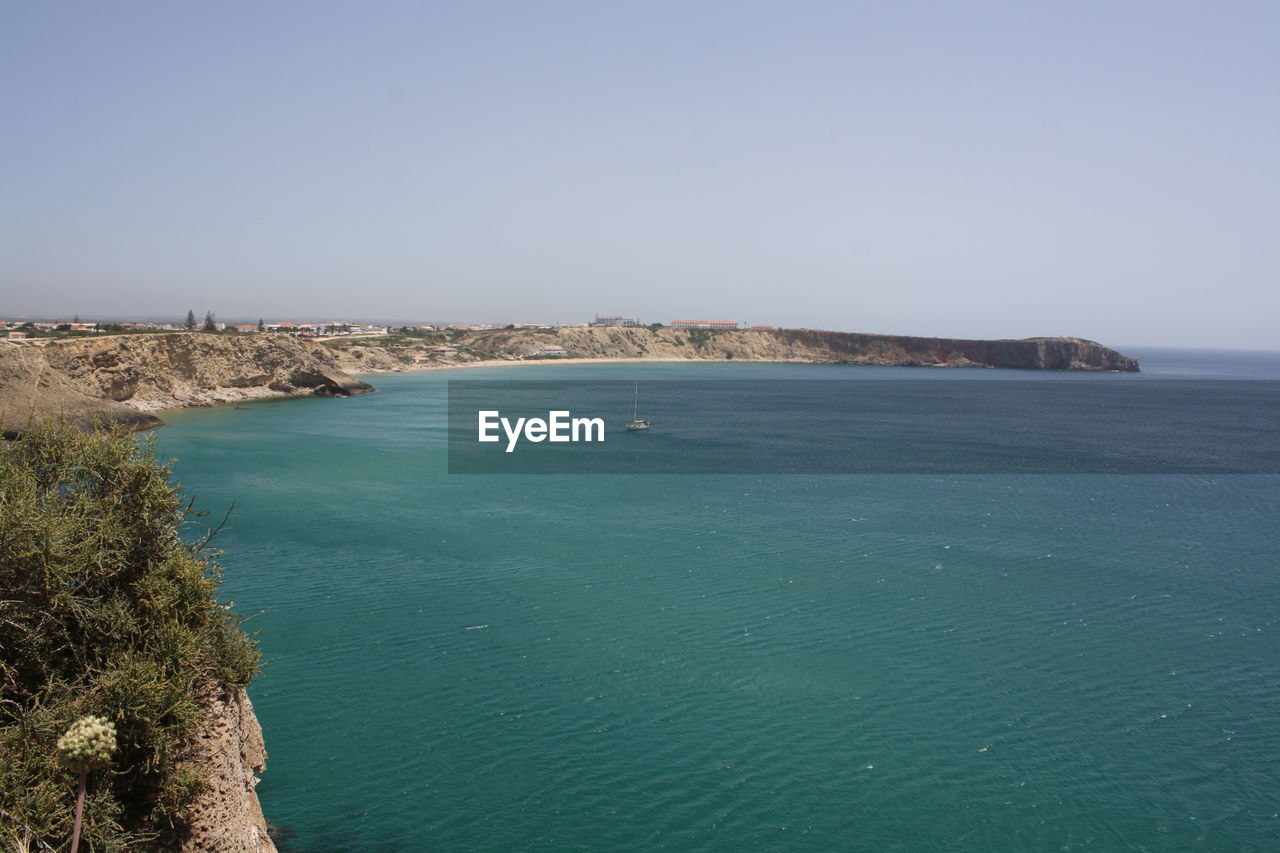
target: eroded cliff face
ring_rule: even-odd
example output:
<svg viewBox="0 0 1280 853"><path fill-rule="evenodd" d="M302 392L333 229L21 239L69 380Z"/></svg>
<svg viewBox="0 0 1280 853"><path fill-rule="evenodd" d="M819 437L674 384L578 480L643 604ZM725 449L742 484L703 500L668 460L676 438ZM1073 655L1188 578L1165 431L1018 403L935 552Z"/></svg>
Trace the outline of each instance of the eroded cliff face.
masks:
<svg viewBox="0 0 1280 853"><path fill-rule="evenodd" d="M163 423L151 413L170 408L207 405L259 398L319 394L341 396L372 391L371 386L345 373L343 369L369 373L474 362L490 358L525 359L551 344L562 346L572 358L716 360L1072 370L1138 371L1138 361L1094 342L1072 338L1036 338L1021 340L964 340L785 329L720 331L635 327L595 327L548 330L498 330L450 335L447 342L456 349L448 355L433 354L430 340L387 348L372 342L333 347L280 335L225 336L196 333L109 336L68 340L0 343L0 421L6 434L20 429L30 415L63 414L82 426L98 418L143 430Z"/></svg>
<svg viewBox="0 0 1280 853"><path fill-rule="evenodd" d="M1071 370L1138 371L1138 362L1100 344L1076 338L1037 338L1021 340L964 340L787 329L719 331L636 327L594 327L545 330L494 330L449 336L448 342L459 349L457 355L441 358L422 355L431 351L427 342L390 349L373 345L352 347L337 356L344 369L372 372L399 369L413 365L414 356L431 359L427 366L465 363L486 357L525 358L535 356L540 348L553 344L562 346L572 358L727 360L785 362Z"/></svg>
<svg viewBox="0 0 1280 853"><path fill-rule="evenodd" d="M935 366L967 366L1043 370L1082 370L1136 372L1140 369L1138 361L1095 342L1076 338L1035 338L1019 340L979 340L932 338L795 330L777 330L765 333L792 347L814 353L815 359L829 362Z"/></svg>
<svg viewBox="0 0 1280 853"><path fill-rule="evenodd" d="M186 760L204 766L208 774L208 785L193 808L187 832L181 841L167 848L178 853L276 853L276 848L269 836L265 819L255 791L259 775L264 771L267 755L260 726L244 688L228 691L210 691L201 699L204 710L197 734L190 746Z"/></svg>
<svg viewBox="0 0 1280 853"><path fill-rule="evenodd" d="M962 340L788 329L768 330L709 331L664 328L592 328L557 330L561 345L574 356L712 359L734 359L758 361L926 366L973 366L1033 369L1138 370L1138 362L1094 342L1070 338L1048 338L1021 340ZM530 342L511 342L505 346L528 353L531 344L544 345L546 339Z"/></svg>
<svg viewBox="0 0 1280 853"><path fill-rule="evenodd" d="M329 348L281 335L221 336L197 333L127 335L17 343L0 341L0 413L6 433L20 428L29 415L65 415L77 423L86 424L96 417L143 429L163 424L151 412L171 408L208 405L256 398L311 395L343 396L371 391L372 387L339 369Z"/></svg>
<svg viewBox="0 0 1280 853"><path fill-rule="evenodd" d="M77 426L88 427L95 419L123 424L136 429L147 429L163 424L160 419L94 393L50 365L44 347L0 341L0 429L5 437L11 437L22 429L28 418L55 415L65 416Z"/></svg>

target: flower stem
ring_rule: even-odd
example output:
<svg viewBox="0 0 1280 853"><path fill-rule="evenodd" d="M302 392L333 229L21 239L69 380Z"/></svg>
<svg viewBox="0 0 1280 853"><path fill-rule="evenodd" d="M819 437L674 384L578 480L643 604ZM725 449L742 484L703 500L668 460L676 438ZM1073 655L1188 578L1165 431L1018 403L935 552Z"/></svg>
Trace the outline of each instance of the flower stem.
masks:
<svg viewBox="0 0 1280 853"><path fill-rule="evenodd" d="M77 853L78 844L80 836L85 795L87 770L80 770L76 800L74 826L71 847L71 853Z"/></svg>

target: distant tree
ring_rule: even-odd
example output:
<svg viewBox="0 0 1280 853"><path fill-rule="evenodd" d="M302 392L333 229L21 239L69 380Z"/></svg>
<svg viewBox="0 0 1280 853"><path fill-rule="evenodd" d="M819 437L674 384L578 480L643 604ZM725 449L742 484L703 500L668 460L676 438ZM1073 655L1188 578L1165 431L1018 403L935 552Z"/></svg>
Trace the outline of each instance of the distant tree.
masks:
<svg viewBox="0 0 1280 853"><path fill-rule="evenodd" d="M656 331L663 328L663 324L659 322L654 322L649 325L649 328L654 331Z"/></svg>
<svg viewBox="0 0 1280 853"><path fill-rule="evenodd" d="M266 326L263 319L261 317L258 322L257 329L260 333L266 332Z"/></svg>
<svg viewBox="0 0 1280 853"><path fill-rule="evenodd" d="M213 313L211 312L207 312L202 329L207 332L211 332L217 330Z"/></svg>
<svg viewBox="0 0 1280 853"><path fill-rule="evenodd" d="M185 323L185 328L189 331L195 330L196 325L196 319L193 311L189 309Z"/></svg>

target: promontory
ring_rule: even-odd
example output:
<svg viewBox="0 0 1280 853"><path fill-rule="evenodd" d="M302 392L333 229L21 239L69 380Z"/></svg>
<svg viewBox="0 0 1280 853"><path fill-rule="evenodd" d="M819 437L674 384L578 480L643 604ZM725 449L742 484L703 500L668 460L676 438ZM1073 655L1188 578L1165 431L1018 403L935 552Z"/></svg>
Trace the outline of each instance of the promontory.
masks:
<svg viewBox="0 0 1280 853"><path fill-rule="evenodd" d="M585 359L721 360L830 364L1006 368L1040 370L1139 371L1139 362L1095 342L1076 338L1048 337L1017 340L971 340L792 329L749 329L729 330L631 326L600 326L540 329L446 330L398 335L380 339L333 340L328 344L339 353L339 366L360 373L471 363L482 360Z"/></svg>
<svg viewBox="0 0 1280 853"><path fill-rule="evenodd" d="M146 429L164 424L153 412L165 409L209 405L257 398L314 395L346 396L375 390L337 367L331 349L285 335L228 336L202 333L108 335L74 339L0 342L0 425L7 436L19 431L30 416L64 416L77 425L86 425L96 419Z"/></svg>
<svg viewBox="0 0 1280 853"><path fill-rule="evenodd" d="M351 375L482 363L585 359L698 360L1138 372L1139 362L1093 341L1059 337L1012 340L967 340L792 329L705 330L664 327L575 327L539 329L454 330L319 342L281 334L218 334L198 332L111 335L65 339L0 341L0 429L13 436L31 416L62 415L81 426L98 419L144 429L162 425L156 411L272 397L315 395L346 396L374 391L373 387Z"/></svg>

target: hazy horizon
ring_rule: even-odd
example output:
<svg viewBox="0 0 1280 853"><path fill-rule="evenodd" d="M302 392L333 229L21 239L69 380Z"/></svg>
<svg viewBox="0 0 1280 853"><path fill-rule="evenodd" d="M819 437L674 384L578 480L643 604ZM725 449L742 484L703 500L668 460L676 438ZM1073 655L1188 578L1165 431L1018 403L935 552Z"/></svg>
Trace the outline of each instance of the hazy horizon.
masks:
<svg viewBox="0 0 1280 853"><path fill-rule="evenodd" d="M1280 5L1264 2L1013 3L409 3L31 4L1 0L0 87L8 121L0 146L6 174L0 210L0 314L99 317L217 315L222 319L315 317L490 322L582 322L601 312L665 323L685 317L852 331L962 338L1084 337L1110 345L1277 349L1274 318L1280 315Z"/></svg>

